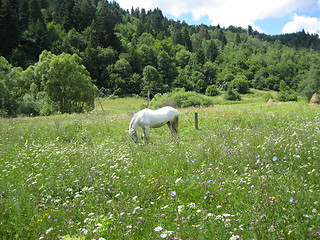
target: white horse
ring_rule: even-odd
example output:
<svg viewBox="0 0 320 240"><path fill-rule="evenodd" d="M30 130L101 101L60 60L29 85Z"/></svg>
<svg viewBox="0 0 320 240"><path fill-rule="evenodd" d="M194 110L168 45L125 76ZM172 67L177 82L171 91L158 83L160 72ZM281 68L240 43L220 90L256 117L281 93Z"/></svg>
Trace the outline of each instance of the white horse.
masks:
<svg viewBox="0 0 320 240"><path fill-rule="evenodd" d="M139 125L143 131L143 137L145 142L150 140L150 128L155 128L160 127L167 124L173 136L178 133L178 112L175 108L168 106L156 110L144 109L135 114L131 121L129 125L129 134L136 144L138 141L138 137L136 129Z"/></svg>

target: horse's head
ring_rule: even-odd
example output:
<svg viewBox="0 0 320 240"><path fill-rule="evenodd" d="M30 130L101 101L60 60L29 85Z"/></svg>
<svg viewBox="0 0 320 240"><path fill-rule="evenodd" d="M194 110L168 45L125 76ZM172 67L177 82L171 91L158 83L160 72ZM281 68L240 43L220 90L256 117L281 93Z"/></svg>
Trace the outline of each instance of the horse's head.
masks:
<svg viewBox="0 0 320 240"><path fill-rule="evenodd" d="M129 134L135 143L139 142L138 141L138 136L136 130L132 128L129 129Z"/></svg>

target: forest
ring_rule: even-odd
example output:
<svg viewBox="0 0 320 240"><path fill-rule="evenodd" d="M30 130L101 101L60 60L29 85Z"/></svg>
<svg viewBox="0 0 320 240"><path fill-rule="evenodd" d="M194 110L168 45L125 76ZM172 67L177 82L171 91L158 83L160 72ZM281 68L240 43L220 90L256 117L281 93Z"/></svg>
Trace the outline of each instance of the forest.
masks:
<svg viewBox="0 0 320 240"><path fill-rule="evenodd" d="M201 25L197 26L166 18L160 9L149 10L136 8L129 11L122 9L116 1L96 0L0 0L0 116L35 115L48 115L59 112L64 113L83 112L93 110L95 96L146 96L150 91L151 97L159 93L169 92L177 88L209 95L218 94L222 91L234 91L243 95L251 88L266 90L285 91L291 96L282 100L296 100L297 95L309 97L315 92L320 93L320 40L318 34L309 34L303 30L296 33L271 36L253 30L251 26L246 29L234 26L225 27Z"/></svg>

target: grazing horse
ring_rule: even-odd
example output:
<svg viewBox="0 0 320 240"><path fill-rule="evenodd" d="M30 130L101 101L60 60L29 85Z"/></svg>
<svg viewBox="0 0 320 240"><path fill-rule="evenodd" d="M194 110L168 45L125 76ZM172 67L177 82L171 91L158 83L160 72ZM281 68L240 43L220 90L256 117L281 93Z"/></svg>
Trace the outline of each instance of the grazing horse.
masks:
<svg viewBox="0 0 320 240"><path fill-rule="evenodd" d="M136 144L138 141L138 137L136 129L139 125L142 128L144 141L146 142L150 140L150 128L155 128L160 127L167 124L173 136L178 133L178 112L175 108L168 106L156 110L144 109L135 114L131 121L129 125L129 134Z"/></svg>

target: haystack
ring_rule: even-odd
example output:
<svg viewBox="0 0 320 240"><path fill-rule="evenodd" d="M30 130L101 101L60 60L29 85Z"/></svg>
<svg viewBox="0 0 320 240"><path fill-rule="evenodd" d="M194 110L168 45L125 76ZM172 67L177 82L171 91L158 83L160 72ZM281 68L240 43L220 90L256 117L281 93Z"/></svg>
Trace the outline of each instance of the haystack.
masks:
<svg viewBox="0 0 320 240"><path fill-rule="evenodd" d="M310 104L313 105L320 105L320 95L316 93L314 93L311 98L310 100Z"/></svg>
<svg viewBox="0 0 320 240"><path fill-rule="evenodd" d="M267 106L271 106L275 105L275 103L273 99L271 98L270 98L267 103Z"/></svg>

